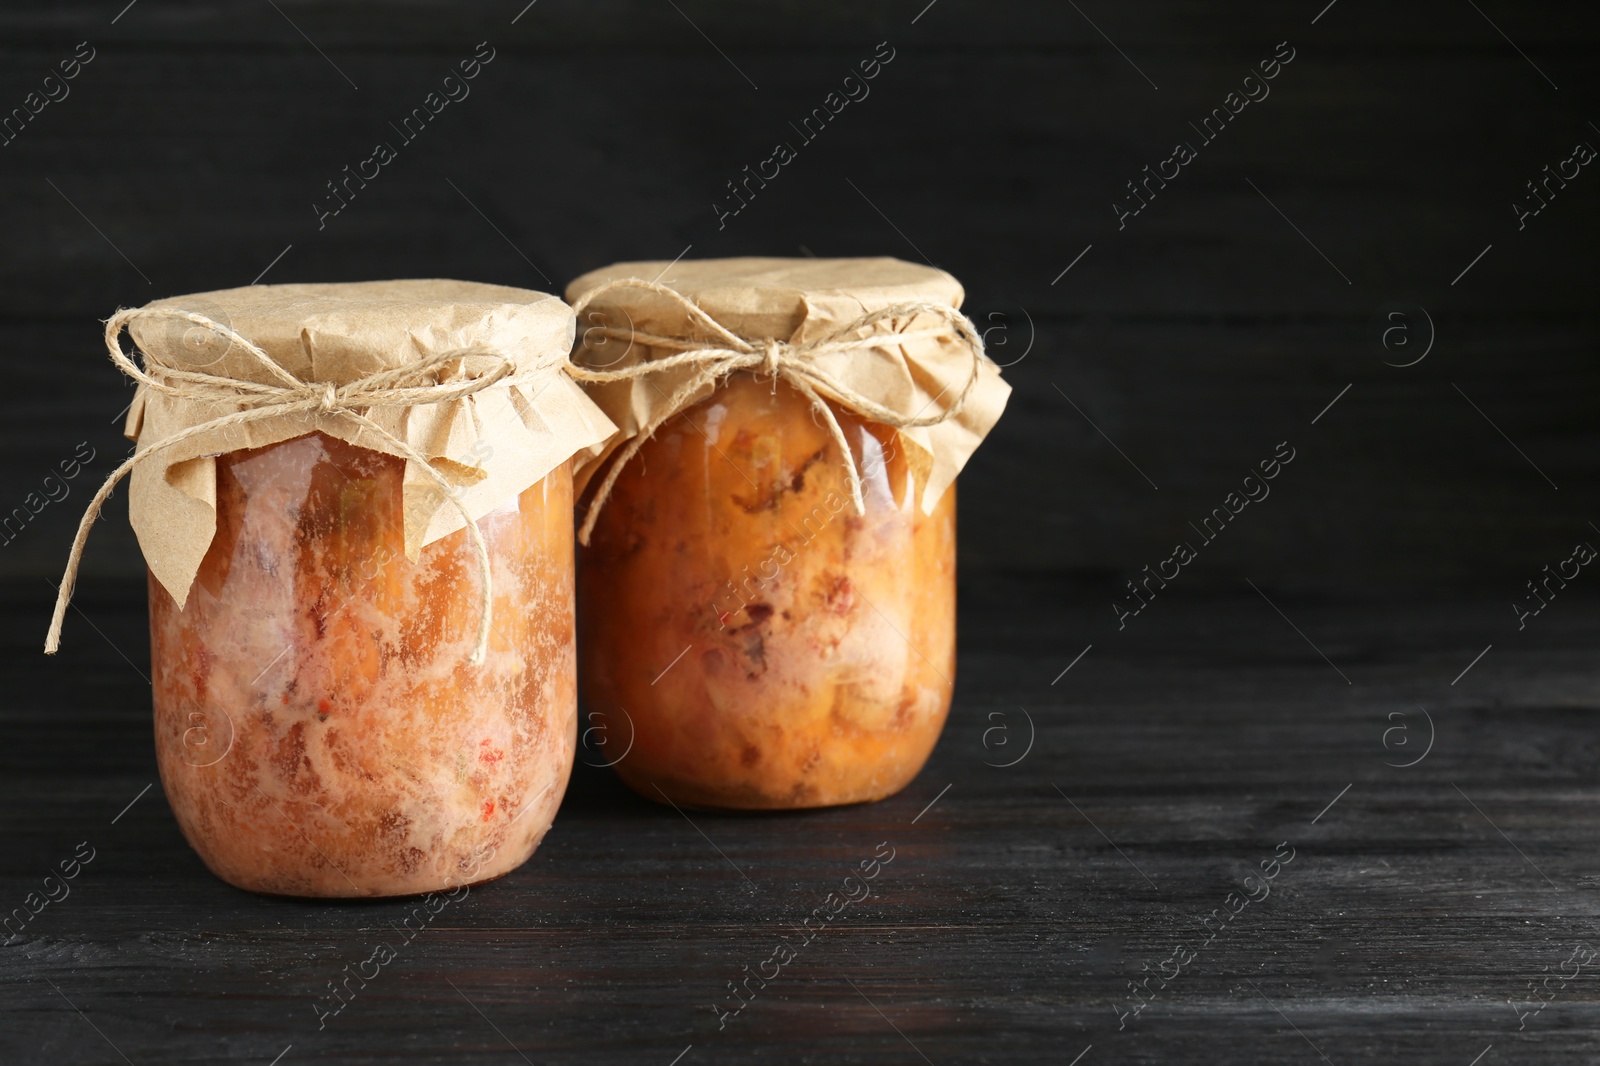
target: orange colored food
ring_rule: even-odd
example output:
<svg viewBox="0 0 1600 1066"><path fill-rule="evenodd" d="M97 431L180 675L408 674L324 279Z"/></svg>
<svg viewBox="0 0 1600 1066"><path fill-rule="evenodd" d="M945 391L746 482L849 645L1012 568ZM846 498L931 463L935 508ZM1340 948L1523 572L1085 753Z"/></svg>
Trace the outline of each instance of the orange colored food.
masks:
<svg viewBox="0 0 1600 1066"><path fill-rule="evenodd" d="M780 809L815 807L881 799L900 790L921 770L949 713L955 662L955 517L953 488L944 494L930 516L920 512L918 481L893 431L835 408L862 473L867 515L855 515L839 447L802 397L786 384L740 372L709 398L667 422L625 468L600 514L590 545L579 552L579 614L585 699L591 715L607 715L609 742L624 750L631 721L632 745L614 766L630 787L651 799L707 808Z"/></svg>
<svg viewBox="0 0 1600 1066"><path fill-rule="evenodd" d="M478 523L493 566L494 624L485 665L467 664L476 631L481 580L469 535L464 528L423 548L416 564L404 557L401 460L314 434L217 459L217 532L182 610L151 576L150 593L155 732L162 783L184 835L214 873L235 886L259 892L310 897L390 896L434 891L500 876L527 860L548 828L570 777L576 721L570 466L564 465Z"/></svg>

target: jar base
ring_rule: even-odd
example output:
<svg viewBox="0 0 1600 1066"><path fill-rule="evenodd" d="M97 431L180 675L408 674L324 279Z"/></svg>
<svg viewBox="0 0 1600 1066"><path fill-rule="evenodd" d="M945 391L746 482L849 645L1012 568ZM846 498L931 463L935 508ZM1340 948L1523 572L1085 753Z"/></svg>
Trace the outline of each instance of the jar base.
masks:
<svg viewBox="0 0 1600 1066"><path fill-rule="evenodd" d="M256 896L293 902L348 903L377 902L417 898L437 893L448 893L462 888L473 889L502 879L523 865L519 864L503 871L472 881L430 889L407 890L400 892L353 895L316 895L296 894L250 887L232 882L210 871L219 880L233 888Z"/></svg>
<svg viewBox="0 0 1600 1066"><path fill-rule="evenodd" d="M513 862L494 865L490 874L468 881L409 884L403 887L363 889L359 886L346 885L346 891L337 889L296 891L286 890L273 880L228 876L216 869L204 855L200 856L211 874L230 887L264 897L298 901L371 901L409 898L475 887L500 879L515 871L531 859L542 839L542 834L522 857Z"/></svg>
<svg viewBox="0 0 1600 1066"><path fill-rule="evenodd" d="M618 766L616 770L619 778L635 793L660 805L711 813L781 813L787 811L818 810L879 802L898 794L910 785L920 773L921 767L904 779L887 785L840 794L787 798L765 795L754 789L739 791L716 789L690 783L631 777Z"/></svg>

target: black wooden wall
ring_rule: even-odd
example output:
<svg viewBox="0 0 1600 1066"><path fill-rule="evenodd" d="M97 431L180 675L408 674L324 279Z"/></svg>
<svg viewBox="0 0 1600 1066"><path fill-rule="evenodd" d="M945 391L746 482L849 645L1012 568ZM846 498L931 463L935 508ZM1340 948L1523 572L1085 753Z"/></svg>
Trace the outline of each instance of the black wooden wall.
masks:
<svg viewBox="0 0 1600 1066"><path fill-rule="evenodd" d="M1008 414L962 480L963 567L1112 579L1158 560L1283 440L1298 458L1185 579L1193 589L1236 585L1242 575L1311 593L1366 595L1470 584L1511 594L1600 521L1600 386L1593 293L1600 168L1586 166L1521 223L1512 205L1582 142L1597 146L1593 8L1440 0L1418 3L1059 3L961 0L742 4L713 0L342 3L109 1L7 7L0 15L0 114L47 90L60 98L7 129L0 157L1 511L20 506L83 441L97 457L0 550L0 579L55 578L82 503L126 448L113 421L129 394L103 356L97 319L154 297L251 283L449 275L558 291L571 276L616 259L743 254L900 255L955 272L1017 390ZM135 578L141 563L118 506L90 544L86 582ZM392 129L483 43L494 57L410 144ZM736 215L718 219L728 183L783 139L798 155ZM867 58L894 56L810 144L792 129ZM382 141L398 156L319 229L325 186ZM1266 59L1294 55L1210 144L1193 129ZM1136 216L1117 219L1129 182L1168 158L1180 139L1198 153ZM92 53L69 82L45 82L62 61Z"/></svg>

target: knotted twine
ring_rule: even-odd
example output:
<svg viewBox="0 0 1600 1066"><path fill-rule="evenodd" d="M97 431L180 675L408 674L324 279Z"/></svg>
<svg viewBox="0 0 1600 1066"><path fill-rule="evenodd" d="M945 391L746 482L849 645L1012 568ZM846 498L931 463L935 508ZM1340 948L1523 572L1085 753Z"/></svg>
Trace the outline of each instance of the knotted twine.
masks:
<svg viewBox="0 0 1600 1066"><path fill-rule="evenodd" d="M202 434L273 417L305 413L352 422L368 430L417 466L435 481L465 520L480 572L479 621L469 664L480 665L485 660L492 617L491 567L485 543L475 521L460 500L455 486L412 447L355 409L443 403L472 395L502 381L516 371L516 363L505 354L475 346L430 355L401 367L376 372L344 385L301 380L276 362L264 350L231 329L203 315L173 308L121 309L106 322L105 339L111 359L122 372L146 388L193 402L237 405L239 409L139 448L110 474L90 502L78 528L60 586L44 651L54 655L89 532L103 505L121 479L152 456ZM145 352L142 369L122 348L119 334L136 318L175 318L209 330L242 349L276 381L265 384L166 365ZM469 356L488 357L498 364L484 374L448 383L433 381L432 374L451 363Z"/></svg>
<svg viewBox="0 0 1600 1066"><path fill-rule="evenodd" d="M716 386L737 370L750 370L789 384L804 396L839 448L848 479L854 513L865 514L860 470L844 433L825 396L865 418L898 429L935 425L958 415L979 379L986 358L981 334L967 316L948 304L930 301L902 302L873 311L812 341L796 344L772 338L751 339L740 337L671 286L638 279L618 279L586 292L573 306L579 318L593 301L617 289L635 289L656 293L679 305L713 340L707 341L601 326L585 331L611 339L625 340L653 348L676 349L677 354L615 370L593 370L569 359L566 371L579 382L612 383L688 366L697 370L617 453L593 498L577 537L587 547L601 510L625 466L664 423L687 408L706 385ZM818 356L840 352L884 347L920 338L947 338L954 334L972 355L971 373L951 405L930 416L905 415L856 391L817 365ZM938 327L855 335L887 319L922 315L935 315L944 323Z"/></svg>

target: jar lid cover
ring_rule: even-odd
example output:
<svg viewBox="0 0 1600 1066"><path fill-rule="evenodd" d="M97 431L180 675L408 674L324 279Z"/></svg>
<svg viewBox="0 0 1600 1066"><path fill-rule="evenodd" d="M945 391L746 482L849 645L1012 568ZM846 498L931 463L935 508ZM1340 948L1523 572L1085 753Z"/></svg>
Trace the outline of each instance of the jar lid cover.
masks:
<svg viewBox="0 0 1600 1066"><path fill-rule="evenodd" d="M130 518L152 573L180 605L217 530L216 456L318 432L407 460L403 483L406 555L414 560L422 548L504 505L576 454L602 446L616 428L565 370L576 321L572 309L555 296L521 289L447 280L256 286L169 298L112 317L110 327L126 325L144 358L141 381L124 428L148 458L130 470ZM120 345L113 329L107 343Z"/></svg>
<svg viewBox="0 0 1600 1066"><path fill-rule="evenodd" d="M560 360L571 345L574 317L570 307L551 294L509 287L443 279L410 279L370 282L252 286L166 298L147 305L151 309L174 309L201 314L257 345L286 370L301 380L345 384L377 371L398 368L421 357L471 347L490 348L517 362L519 372ZM137 347L166 365L262 383L274 381L259 363L219 334L177 318L149 316L130 321L130 332Z"/></svg>
<svg viewBox="0 0 1600 1066"><path fill-rule="evenodd" d="M583 485L617 455L595 497L599 505L621 466L666 420L712 394L726 376L741 369L781 377L812 398L814 415L833 425L825 400L897 429L923 486L920 505L929 513L1000 416L1010 392L996 365L984 355L981 333L957 309L965 293L958 281L944 271L887 257L843 259L743 258L614 264L570 282L565 293L579 311L579 340L573 358L586 389L620 432L578 470ZM859 476L849 459L853 495L859 500ZM593 505L580 537L593 525ZM836 427L838 447L849 451Z"/></svg>
<svg viewBox="0 0 1600 1066"><path fill-rule="evenodd" d="M847 322L866 313L899 304L929 301L959 307L965 294L960 283L946 271L889 257L853 258L785 258L743 257L699 260L627 262L610 265L577 278L566 287L567 300L576 303L586 293L614 280L634 278L661 282L692 300L712 317L740 336L752 339L770 337L789 339L807 322ZM604 303L624 308L641 329L670 334L674 323L683 318L681 310L645 290L620 290L606 294Z"/></svg>

